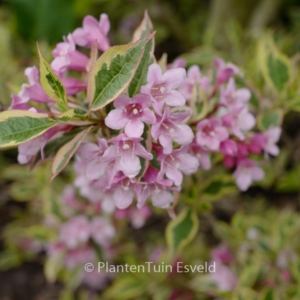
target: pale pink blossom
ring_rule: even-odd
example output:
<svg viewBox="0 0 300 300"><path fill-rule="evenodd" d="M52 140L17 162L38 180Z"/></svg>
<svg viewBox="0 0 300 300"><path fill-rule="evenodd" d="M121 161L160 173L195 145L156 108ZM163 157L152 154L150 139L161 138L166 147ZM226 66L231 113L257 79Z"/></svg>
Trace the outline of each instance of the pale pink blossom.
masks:
<svg viewBox="0 0 300 300"><path fill-rule="evenodd" d="M237 169L235 171L233 175L235 177L237 185L241 191L246 191L250 186L253 180L254 181L258 181L263 179L264 177L264 171L258 166L257 162L247 158L245 158L238 161Z"/></svg>
<svg viewBox="0 0 300 300"><path fill-rule="evenodd" d="M95 242L99 244L100 245L107 245L115 235L116 233L115 229L112 225L107 219L103 217L97 216L92 219L91 224L91 236Z"/></svg>
<svg viewBox="0 0 300 300"><path fill-rule="evenodd" d="M241 108L237 109L234 109L229 113L223 116L222 115L222 119L224 126L228 127L231 133L241 140L245 140L245 135L244 133L252 129L255 125L256 121L254 116L245 108Z"/></svg>
<svg viewBox="0 0 300 300"><path fill-rule="evenodd" d="M156 120L154 113L148 108L152 105L151 98L146 94L136 94L132 99L124 95L119 96L114 102L115 109L109 112L105 120L105 124L110 128L117 130L121 129L125 127L125 132L127 136L132 137L139 137L143 134L144 130L144 123L150 124L154 124Z"/></svg>
<svg viewBox="0 0 300 300"><path fill-rule="evenodd" d="M236 87L235 82L233 78L230 78L226 88L221 89L220 103L229 109L242 108L247 107L247 105L251 97L251 92L246 88L236 89Z"/></svg>
<svg viewBox="0 0 300 300"><path fill-rule="evenodd" d="M192 97L193 89L198 86L203 90L209 89L208 88L210 84L209 79L209 78L205 76L203 76L198 66L194 65L195 66L192 66L188 69L186 78L183 83L179 89L179 91L183 94L186 99L190 99Z"/></svg>
<svg viewBox="0 0 300 300"><path fill-rule="evenodd" d="M215 66L217 67L216 84L219 85L225 82L227 82L230 77L235 75L242 76L242 74L239 70L237 66L231 63L227 63L222 59L218 58L216 59L215 60Z"/></svg>
<svg viewBox="0 0 300 300"><path fill-rule="evenodd" d="M97 40L98 49L102 51L106 51L110 47L110 43L107 37L110 27L110 23L107 14L100 14L100 20L98 21L93 17L89 15L84 18L83 23L83 28L77 28L73 33L73 37L76 44L84 47L91 48Z"/></svg>
<svg viewBox="0 0 300 300"><path fill-rule="evenodd" d="M66 223L63 224L60 231L60 238L59 236L60 241L64 243L69 249L73 249L78 247L79 245L84 244L89 240L91 234L90 227L90 222L85 216L81 215L73 218Z"/></svg>
<svg viewBox="0 0 300 300"><path fill-rule="evenodd" d="M188 125L184 124L179 124L187 118L190 114L189 112L185 113L175 113L171 114L169 108L167 107L164 112L163 116L157 118L157 122L152 126L151 130L151 134L154 140L158 140L161 145L162 145L164 154L170 154L173 148L172 143L173 139L177 143L181 145L186 145L192 142L194 135L191 129Z"/></svg>
<svg viewBox="0 0 300 300"><path fill-rule="evenodd" d="M64 37L64 42L58 43L53 51L54 60L52 61L51 66L54 71L59 74L63 74L69 69L80 71L85 71L89 60L87 56L76 50L76 47L73 38L71 34L66 37L68 38Z"/></svg>
<svg viewBox="0 0 300 300"><path fill-rule="evenodd" d="M156 64L152 64L148 69L147 80L147 84L141 87L141 92L149 95L153 102L152 104L156 112L161 115L163 108L164 104L171 106L184 106L186 101L183 95L179 91L175 90L180 87L184 80L186 75L185 69L181 68L175 68L167 71L163 74L160 66Z"/></svg>
<svg viewBox="0 0 300 300"><path fill-rule="evenodd" d="M175 150L171 153L167 155L163 154L159 155L158 159L161 164L161 169L158 175L158 177L162 179L165 174L167 178L173 181L176 186L181 186L183 179L183 174L189 175L195 173L199 166L199 161L192 155L187 151L189 150L187 146L184 146Z"/></svg>
<svg viewBox="0 0 300 300"><path fill-rule="evenodd" d="M238 281L236 276L234 274L230 269L230 268L224 265L220 262L216 261L215 264L216 267L215 272L209 273L210 277L219 290L224 291L232 291L235 287Z"/></svg>
<svg viewBox="0 0 300 300"><path fill-rule="evenodd" d="M152 154L147 152L146 149L139 143L144 139L140 138L134 138L126 136L126 134L122 133L116 137L109 140L109 142L113 144L106 149L103 156L103 161L112 163L113 172L116 173L121 170L124 174L124 175L130 178L134 178L139 173L141 169L141 165L139 157L146 158L144 159L150 160L154 157Z"/></svg>
<svg viewBox="0 0 300 300"><path fill-rule="evenodd" d="M229 136L227 129L224 127L221 120L217 118L213 118L209 119L205 119L201 121L197 124L197 128L196 139L197 143L205 149L212 150L210 151L215 151L219 150L220 146L220 143L228 138Z"/></svg>
<svg viewBox="0 0 300 300"><path fill-rule="evenodd" d="M153 205L163 208L168 208L173 201L174 197L172 191L178 191L181 189L177 187L176 188L172 187L172 181L168 179L159 178L158 175L159 171L153 167L149 166L144 176L145 182L143 188L139 191L138 196L138 203L137 207L139 208L143 207L147 199L151 198Z"/></svg>

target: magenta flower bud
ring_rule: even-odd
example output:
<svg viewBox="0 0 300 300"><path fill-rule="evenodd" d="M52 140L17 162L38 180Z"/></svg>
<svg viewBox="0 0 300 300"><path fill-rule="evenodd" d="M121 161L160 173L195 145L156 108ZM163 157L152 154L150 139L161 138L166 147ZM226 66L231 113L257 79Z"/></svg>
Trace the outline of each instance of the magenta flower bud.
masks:
<svg viewBox="0 0 300 300"><path fill-rule="evenodd" d="M220 146L220 150L224 155L229 156L236 156L238 151L238 147L236 142L233 140L227 139L229 140L222 141Z"/></svg>

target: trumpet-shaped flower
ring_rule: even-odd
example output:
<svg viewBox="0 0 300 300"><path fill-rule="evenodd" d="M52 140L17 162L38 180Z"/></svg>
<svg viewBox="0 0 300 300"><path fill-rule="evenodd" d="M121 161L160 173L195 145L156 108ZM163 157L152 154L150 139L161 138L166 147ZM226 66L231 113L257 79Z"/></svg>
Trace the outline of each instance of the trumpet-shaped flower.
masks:
<svg viewBox="0 0 300 300"><path fill-rule="evenodd" d="M222 125L222 121L220 119L216 118L213 118L209 119L205 119L198 123L197 126L197 130L196 139L197 143L205 149L212 150L210 151L215 151L219 150L220 146L220 143L225 140L229 137L229 134L226 128Z"/></svg>
<svg viewBox="0 0 300 300"><path fill-rule="evenodd" d="M227 86L225 89L221 89L221 93L220 102L222 104L229 109L242 108L246 107L251 97L251 93L250 92L247 88L237 89L236 88L235 82L233 78L230 78Z"/></svg>
<svg viewBox="0 0 300 300"><path fill-rule="evenodd" d="M253 180L254 181L258 181L263 179L264 175L264 171L260 168L256 162L250 159L246 158L242 159L239 159L237 167L233 175L236 179L237 186L238 186L241 191L246 191L250 186Z"/></svg>
<svg viewBox="0 0 300 300"><path fill-rule="evenodd" d="M126 136L127 135L123 133L118 136L109 140L110 143L114 143L110 147L105 150L103 157L103 162L112 162L115 175L119 171L123 171L124 175L130 178L134 178L139 173L141 169L141 165L140 160L138 157L142 157L148 160L152 160L153 156L152 154L147 152L146 149L139 143L144 139L140 138L134 138Z"/></svg>
<svg viewBox="0 0 300 300"><path fill-rule="evenodd" d="M170 154L173 148L172 144L172 140L181 145L185 145L191 143L194 137L194 135L191 129L188 125L184 124L179 124L184 120L191 114L189 112L185 113L175 113L171 114L169 108L167 107L164 112L163 116L157 118L157 122L152 126L151 131L152 137L156 140L158 140L163 147L163 154Z"/></svg>
<svg viewBox="0 0 300 300"><path fill-rule="evenodd" d="M81 71L85 71L89 60L87 56L76 50L76 48L73 37L70 33L67 37L68 38L64 37L64 42L58 43L53 51L54 60L52 61L51 66L54 71L59 74L63 74L69 69Z"/></svg>
<svg viewBox="0 0 300 300"><path fill-rule="evenodd" d="M110 28L110 24L108 16L106 14L102 14L101 13L99 23L95 18L91 16L86 16L83 21L83 28L77 28L73 33L73 37L76 44L84 47L91 48L97 40L98 49L102 51L106 51L110 47L110 43L107 37Z"/></svg>
<svg viewBox="0 0 300 300"><path fill-rule="evenodd" d="M167 155L161 154L158 158L161 164L161 169L159 173L158 177L162 179L165 174L176 186L181 186L183 178L183 174L189 175L195 173L199 166L199 161L192 155L188 153L188 146L184 146L175 150L170 154Z"/></svg>
<svg viewBox="0 0 300 300"><path fill-rule="evenodd" d="M193 66L192 66L188 69L186 78L183 83L179 90L184 96L186 99L190 99L192 97L193 89L198 85L199 85L201 89L205 90L208 89L210 82L209 83L209 78L202 75L199 67L195 65Z"/></svg>
<svg viewBox="0 0 300 300"><path fill-rule="evenodd" d="M107 116L105 120L105 124L109 127L113 129L118 130L125 127L125 132L128 137L139 137L143 134L144 128L144 122L148 124L155 124L156 118L154 114L149 108L151 105L151 101L150 97L146 94L136 94L132 99L124 95L119 96L114 102L115 109L110 112Z"/></svg>
<svg viewBox="0 0 300 300"><path fill-rule="evenodd" d="M185 105L186 100L182 94L175 89L180 87L184 80L186 75L185 69L181 68L175 68L167 71L163 74L160 66L156 64L152 64L149 68L147 76L147 84L141 87L141 92L148 94L151 98L153 102L153 106L156 112L161 115L164 104L171 106L181 106Z"/></svg>
<svg viewBox="0 0 300 300"><path fill-rule="evenodd" d="M168 208L173 201L174 197L171 191L178 191L181 189L177 187L172 187L172 181L168 179L159 178L158 173L159 175L159 170L158 170L151 166L149 166L146 172L144 177L145 181L143 188L138 192L138 208L143 207L147 199L151 198L153 205L159 207L164 208Z"/></svg>

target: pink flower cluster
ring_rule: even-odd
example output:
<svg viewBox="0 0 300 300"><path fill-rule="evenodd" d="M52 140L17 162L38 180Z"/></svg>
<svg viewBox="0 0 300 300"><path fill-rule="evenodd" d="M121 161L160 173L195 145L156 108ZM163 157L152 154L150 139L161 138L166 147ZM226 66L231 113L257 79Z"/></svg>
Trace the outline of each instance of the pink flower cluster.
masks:
<svg viewBox="0 0 300 300"><path fill-rule="evenodd" d="M97 249L101 249L102 257L106 261L112 262L115 256L117 248L114 244L114 240L123 220L130 221L135 229L142 227L151 213L150 209L146 205L140 210L134 207L129 208L126 210L112 210L106 212L101 202L93 202L77 197L74 186L67 186L62 194L59 205L59 215L48 215L45 220L45 225L49 228L53 228L57 233L57 238L50 243L46 247L49 257L57 255L63 255L63 261L62 266L72 271L80 266L81 276L81 281L96 289L101 289L107 282L109 275L104 272L95 272L91 275L84 271L84 265L88 263L92 263L96 266L100 258L97 255Z"/></svg>
<svg viewBox="0 0 300 300"><path fill-rule="evenodd" d="M103 110L101 115L105 114L104 124L94 136L86 140L78 149L74 165L76 173L75 185L83 196L93 202L101 201L102 211L111 212L116 209L127 209L136 198L138 208L143 208L147 200L151 199L153 205L166 209L171 206L177 193L181 190L183 176L195 173L200 168L207 169L211 168L210 153L221 153L224 157L224 165L229 169L234 169L233 175L240 190L245 191L254 180L261 180L265 175L259 164L252 157L263 152L267 158L269 154L277 155L279 150L276 145L280 136L280 128L271 127L265 132L253 132L256 121L248 106L251 95L249 89L236 87L234 76L243 76L237 67L220 59L216 59L214 68L215 74L209 77L202 75L199 67L194 65L186 71L184 59L178 59L163 72L162 68L155 63L149 66L146 81L138 93L130 97L125 93L120 95L113 103L114 108L108 112ZM111 47L107 36L110 26L107 15L101 14L99 23L95 18L88 16L83 20L83 27L77 29L56 46L53 52L54 59L51 64L53 70L65 86L68 95L75 97L78 92L86 91L88 85L85 81L89 65L89 57L78 50L76 46L91 48L96 40L99 51L106 51ZM44 92L39 81L38 70L34 67L25 70L29 83L23 86L18 95L13 95L11 109L18 109L44 111L33 107L31 103L44 103L47 112L55 112L55 103ZM72 124L63 124L54 127L41 136L20 146L19 147L19 163L29 163L40 150L43 159L43 149L48 142L74 128ZM75 220L84 231L82 236L77 234L68 246L77 244L91 238L99 242L99 238L92 231L87 232L84 228L97 228L102 221L97 219L88 222L83 217ZM82 80L67 77L70 70L78 71ZM75 225L66 225L62 235L71 236L71 232ZM197 112L197 107L202 102L207 102L206 111ZM86 111L87 100L83 100L81 108ZM70 106L78 107L70 101ZM93 114L94 119L100 115Z"/></svg>

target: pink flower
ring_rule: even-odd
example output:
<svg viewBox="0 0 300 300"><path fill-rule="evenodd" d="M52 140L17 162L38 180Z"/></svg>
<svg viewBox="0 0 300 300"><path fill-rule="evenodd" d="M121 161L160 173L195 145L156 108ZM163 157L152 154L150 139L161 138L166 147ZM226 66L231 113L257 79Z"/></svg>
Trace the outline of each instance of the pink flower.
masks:
<svg viewBox="0 0 300 300"><path fill-rule="evenodd" d="M221 245L214 249L213 249L211 254L212 258L213 261L217 261L222 263L223 264L228 264L232 262L233 260L232 254L231 254L230 250L227 245ZM218 271L217 269L216 271Z"/></svg>
<svg viewBox="0 0 300 300"><path fill-rule="evenodd" d="M23 83L22 88L18 94L18 96L14 95L12 96L13 100L11 105L11 109L28 109L27 105L26 105L29 101L33 101L39 103L54 103L54 101L47 96L42 87L39 81L39 74L38 69L34 66L35 67L30 67L25 69L25 74L28 79L29 84L24 84Z"/></svg>
<svg viewBox="0 0 300 300"><path fill-rule="evenodd" d="M212 119L205 119L201 121L197 124L197 127L196 140L198 144L206 149L210 150L215 151L219 150L220 147L220 143L228 138L229 136L227 129L222 125L222 121L220 119L214 118L210 118Z"/></svg>
<svg viewBox="0 0 300 300"><path fill-rule="evenodd" d="M102 290L108 283L113 274L109 273L106 273L105 270L101 270L101 272L100 273L96 267L92 272L90 272L84 271L82 282L90 288L90 289L95 290ZM88 261L91 262L91 261L92 260Z"/></svg>
<svg viewBox="0 0 300 300"><path fill-rule="evenodd" d="M88 219L84 216L77 216L62 225L60 232L60 241L64 243L69 249L73 249L77 247L81 244L83 244L87 242L90 237L91 232L90 231L90 224Z"/></svg>
<svg viewBox="0 0 300 300"><path fill-rule="evenodd" d="M233 78L230 78L227 86L226 89L221 89L220 103L224 105L226 107L230 109L247 107L247 103L248 103L251 97L251 94L249 90L245 88L240 89L236 89L235 82Z"/></svg>
<svg viewBox="0 0 300 300"><path fill-rule="evenodd" d="M180 57L176 59L175 59L172 64L168 64L167 67L168 69L181 68L185 68L186 64L186 60L184 58Z"/></svg>
<svg viewBox="0 0 300 300"><path fill-rule="evenodd" d="M170 154L173 148L172 144L172 140L181 145L186 145L192 142L194 135L191 129L188 125L184 124L178 124L187 118L191 113L176 113L170 114L170 109L167 107L164 112L163 116L157 118L157 122L152 126L151 130L151 134L154 139L159 141L159 143L163 146L163 150L164 154Z"/></svg>
<svg viewBox="0 0 300 300"><path fill-rule="evenodd" d="M111 111L107 116L105 120L105 124L110 128L117 130L125 127L125 132L128 137L139 137L143 134L144 128L144 122L148 124L155 124L156 118L154 114L149 108L151 105L151 101L150 97L146 94L136 94L132 99L124 95L119 96L114 102L115 109Z"/></svg>
<svg viewBox="0 0 300 300"><path fill-rule="evenodd" d="M151 198L153 205L162 208L168 208L173 201L174 197L171 191L178 191L181 189L172 187L172 181L167 179L159 178L158 175L159 171L153 167L149 166L144 176L145 180L145 184L142 189L138 193L138 203L137 207L139 208L143 207L147 199Z"/></svg>
<svg viewBox="0 0 300 300"><path fill-rule="evenodd" d="M237 283L237 279L235 275L233 273L228 267L217 261L215 264L216 267L215 272L213 272L209 274L213 282L215 283L219 290L224 291L232 291L235 287Z"/></svg>
<svg viewBox="0 0 300 300"><path fill-rule="evenodd" d="M125 209L129 207L132 203L135 196L138 191L140 186L136 182L134 179L130 179L125 177L126 176L122 176L115 178L115 182L113 186L112 185L113 195L113 199L115 206L119 209Z"/></svg>
<svg viewBox="0 0 300 300"><path fill-rule="evenodd" d="M51 64L52 69L57 73L60 74L66 73L67 69L71 69L81 71L85 71L89 60L87 56L76 50L76 47L73 38L71 34L69 34L66 39L64 36L64 42L58 43L52 53L53 53L54 59Z"/></svg>
<svg viewBox="0 0 300 300"><path fill-rule="evenodd" d="M97 41L98 49L102 51L106 51L110 47L110 43L107 37L110 27L110 23L107 15L101 13L99 23L95 18L91 16L86 16L83 21L83 27L77 29L73 32L73 36L74 40L77 45L89 48L93 46L94 42Z"/></svg>
<svg viewBox="0 0 300 300"><path fill-rule="evenodd" d="M182 84L185 78L186 74L185 69L181 68L177 68L168 70L163 74L160 66L156 64L152 64L148 70L147 80L147 84L141 87L141 92L148 94L151 98L153 102L153 106L156 112L161 115L164 103L170 106L184 106L186 101L183 95L179 92L175 90Z"/></svg>
<svg viewBox="0 0 300 300"><path fill-rule="evenodd" d="M176 186L181 186L183 178L183 173L187 175L192 174L196 172L199 166L199 161L191 154L187 153L188 147L185 146L175 150L171 154L165 155L163 154L159 155L158 159L161 164L161 169L158 175L158 177L162 179L165 174L169 179L173 181Z"/></svg>
<svg viewBox="0 0 300 300"><path fill-rule="evenodd" d="M217 70L216 84L219 85L225 82L232 76L237 75L242 76L242 74L239 70L237 66L231 63L225 63L225 61L219 58L218 58L216 59L215 60L215 66L217 67L218 71Z"/></svg>
<svg viewBox="0 0 300 300"><path fill-rule="evenodd" d="M250 186L253 180L254 181L258 181L263 179L264 175L264 171L260 168L256 162L250 159L246 158L242 159L239 159L237 167L233 175L236 179L237 186L238 186L241 191L246 191Z"/></svg>
<svg viewBox="0 0 300 300"><path fill-rule="evenodd" d="M107 149L106 148L103 158L103 162L112 162L113 166L114 174L118 171L123 171L124 175L130 178L134 178L139 173L141 169L141 165L140 160L137 156L150 160L154 157L152 154L147 152L146 149L139 143L144 139L140 138L136 138L128 137L123 133L118 136L109 140L110 143L114 144Z"/></svg>
<svg viewBox="0 0 300 300"><path fill-rule="evenodd" d="M98 140L98 145L97 145L93 143L86 143L81 145L77 151L78 156L83 160L86 162L85 169L85 173L86 177L90 180L94 180L99 178L104 175L107 169L108 165L108 164L103 162L102 159L101 159L105 151L108 147L106 139L100 138Z"/></svg>
<svg viewBox="0 0 300 300"><path fill-rule="evenodd" d="M209 78L202 75L199 67L195 65L189 68L187 72L187 76L179 90L184 96L186 99L190 99L192 96L193 90L198 84L201 88L201 89L205 90L209 87L210 81L209 83Z"/></svg>
<svg viewBox="0 0 300 300"><path fill-rule="evenodd" d="M115 235L116 234L115 229L110 223L107 219L99 216L100 217L94 217L91 222L91 235L95 242L96 242L100 245L107 245L110 241Z"/></svg>
<svg viewBox="0 0 300 300"><path fill-rule="evenodd" d="M129 211L129 218L133 227L133 228L138 229L144 226L146 222L147 219L151 216L152 212L149 207L146 205L139 209L135 207L131 207Z"/></svg>
<svg viewBox="0 0 300 300"><path fill-rule="evenodd" d="M60 80L64 86L66 90L67 95L74 95L79 92L87 89L87 83L85 82L83 82L74 78L60 78Z"/></svg>
<svg viewBox="0 0 300 300"><path fill-rule="evenodd" d="M205 170L209 170L211 167L211 163L209 154L199 145L194 141L190 146L190 152L197 158L201 168Z"/></svg>
<svg viewBox="0 0 300 300"><path fill-rule="evenodd" d="M58 125L48 130L43 134L18 146L18 162L21 164L27 164L31 159L34 156L40 151L42 159L44 159L44 148L47 143L56 133L62 129L62 128L63 127ZM33 109L29 109L31 110L35 110L34 107Z"/></svg>
<svg viewBox="0 0 300 300"><path fill-rule="evenodd" d="M224 126L229 127L231 133L241 140L244 140L245 138L244 132L247 131L251 130L254 126L256 122L255 117L245 108L241 108L239 109L235 109L233 110L229 113L223 116L222 115L222 119Z"/></svg>
<svg viewBox="0 0 300 300"><path fill-rule="evenodd" d="M66 254L65 261L66 267L71 270L79 266L95 261L96 257L94 250L90 247L89 246L85 246L81 248L68 250Z"/></svg>
<svg viewBox="0 0 300 300"><path fill-rule="evenodd" d="M220 150L224 155L229 156L236 156L238 152L238 147L237 143L233 140L229 139L226 140L221 142L220 149Z"/></svg>
<svg viewBox="0 0 300 300"><path fill-rule="evenodd" d="M256 134L253 138L251 142L252 144L257 145L257 147L264 150L266 158L268 157L268 153L276 157L279 153L279 149L277 145L276 145L278 142L280 138L281 132L281 128L279 127L273 126L271 125L266 132Z"/></svg>

